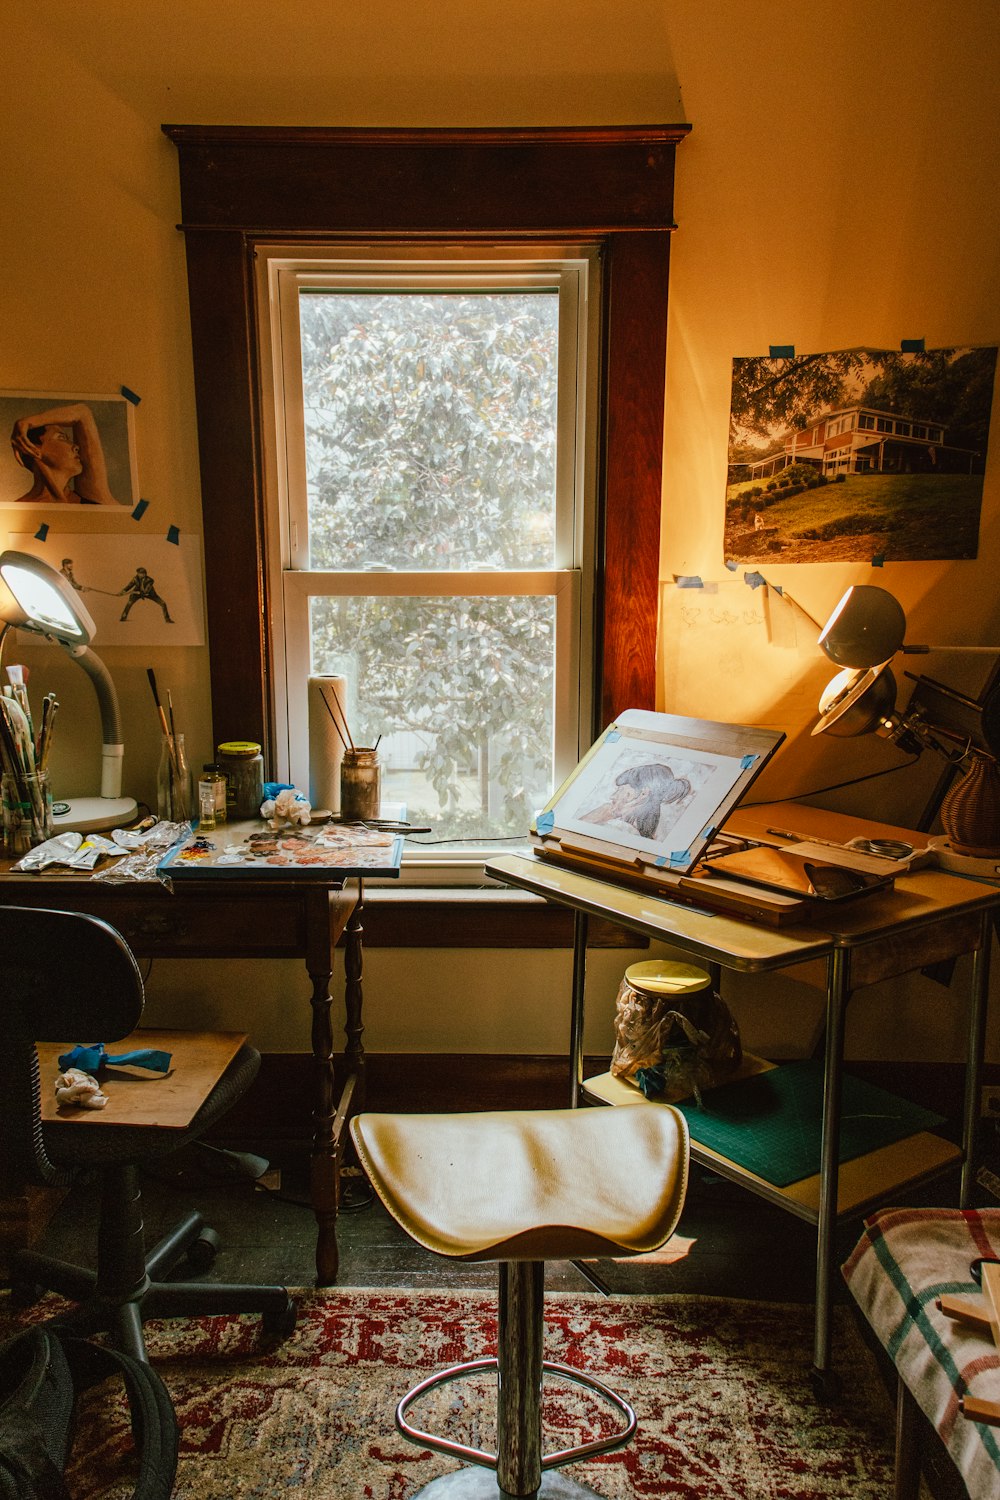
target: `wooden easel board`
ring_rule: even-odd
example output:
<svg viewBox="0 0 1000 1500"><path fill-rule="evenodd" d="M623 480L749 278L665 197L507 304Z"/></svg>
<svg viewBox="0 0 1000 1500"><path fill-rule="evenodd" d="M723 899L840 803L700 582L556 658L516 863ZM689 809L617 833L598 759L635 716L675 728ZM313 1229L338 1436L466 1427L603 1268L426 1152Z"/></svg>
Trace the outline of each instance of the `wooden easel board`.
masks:
<svg viewBox="0 0 1000 1500"><path fill-rule="evenodd" d="M610 724L537 817L531 831L533 844L544 855L587 867L610 878L623 877L662 886L675 877L688 875L731 811L735 808L785 737L783 732L629 709Z"/></svg>
<svg viewBox="0 0 1000 1500"><path fill-rule="evenodd" d="M174 1063L167 1075L132 1067L108 1066L98 1081L110 1100L105 1109L57 1108L54 1091L58 1057L72 1048L76 1042L37 1044L41 1078L42 1119L46 1126L63 1123L69 1128L87 1127L142 1126L181 1130L187 1127L209 1093L247 1039L245 1033L138 1030L119 1042L106 1044L111 1055L147 1048L172 1053Z"/></svg>

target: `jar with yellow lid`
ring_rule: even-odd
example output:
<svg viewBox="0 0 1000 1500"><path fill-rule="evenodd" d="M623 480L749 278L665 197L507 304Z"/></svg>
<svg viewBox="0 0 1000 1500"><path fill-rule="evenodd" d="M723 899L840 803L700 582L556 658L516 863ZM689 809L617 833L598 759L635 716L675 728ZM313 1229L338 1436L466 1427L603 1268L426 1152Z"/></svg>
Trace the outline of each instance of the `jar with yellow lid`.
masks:
<svg viewBox="0 0 1000 1500"><path fill-rule="evenodd" d="M678 961L654 960L633 964L625 971L616 999L615 1046L611 1067L613 1076L633 1081L646 1096L668 1102L691 1095L700 1099L701 1088L720 1082L736 1068L743 1057L738 1026L727 1005L715 991L709 974L698 966Z"/></svg>
<svg viewBox="0 0 1000 1500"><path fill-rule="evenodd" d="M219 770L226 780L226 806L228 819L258 818L263 797L264 766L260 743L247 741L228 741L217 745L217 762Z"/></svg>

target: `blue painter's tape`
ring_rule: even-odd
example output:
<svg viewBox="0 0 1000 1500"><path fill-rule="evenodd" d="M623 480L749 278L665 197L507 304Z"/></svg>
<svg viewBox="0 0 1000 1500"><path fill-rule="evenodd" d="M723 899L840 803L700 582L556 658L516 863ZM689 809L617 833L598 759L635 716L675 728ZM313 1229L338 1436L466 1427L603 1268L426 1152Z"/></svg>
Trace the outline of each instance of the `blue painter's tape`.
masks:
<svg viewBox="0 0 1000 1500"><path fill-rule="evenodd" d="M884 554L874 554L871 561L871 566L875 568L879 568L883 567L885 560Z"/></svg>
<svg viewBox="0 0 1000 1500"><path fill-rule="evenodd" d="M675 585L679 588L703 588L703 582L699 575L675 575L674 578Z"/></svg>
<svg viewBox="0 0 1000 1500"><path fill-rule="evenodd" d="M772 584L767 585L776 592L779 596L783 596L783 590L781 586Z"/></svg>
<svg viewBox="0 0 1000 1500"><path fill-rule="evenodd" d="M49 528L47 523L41 523L38 530L34 535L34 539L44 542L47 538Z"/></svg>
<svg viewBox="0 0 1000 1500"><path fill-rule="evenodd" d="M136 520L140 519L149 506L148 500L144 499L140 499L131 513L132 518Z"/></svg>
<svg viewBox="0 0 1000 1500"><path fill-rule="evenodd" d="M166 540L172 544L179 545L180 533L179 528L175 525L171 525L168 529L166 536Z"/></svg>
<svg viewBox="0 0 1000 1500"><path fill-rule="evenodd" d="M540 814L536 820L536 831L540 834L551 832L554 827L554 814L551 810Z"/></svg>
<svg viewBox="0 0 1000 1500"><path fill-rule="evenodd" d="M794 345L770 345L769 350L770 359L795 358L795 349Z"/></svg>
<svg viewBox="0 0 1000 1500"><path fill-rule="evenodd" d="M757 571L745 573L744 580L747 585L754 589L766 584L766 579Z"/></svg>
<svg viewBox="0 0 1000 1500"><path fill-rule="evenodd" d="M710 839L716 831L714 826L710 826L703 830L700 836L703 840Z"/></svg>
<svg viewBox="0 0 1000 1500"><path fill-rule="evenodd" d="M925 352L925 340L921 338L919 339L905 339L901 341L900 347L902 352Z"/></svg>
<svg viewBox="0 0 1000 1500"><path fill-rule="evenodd" d="M738 569L739 565L735 560L727 560L725 564L726 568L731 572L734 572Z"/></svg>
<svg viewBox="0 0 1000 1500"><path fill-rule="evenodd" d="M679 864L685 864L690 863L691 859L690 850L671 852L669 859L670 865Z"/></svg>
<svg viewBox="0 0 1000 1500"><path fill-rule="evenodd" d="M665 856L658 856L654 861L654 865L658 867L662 867L666 865L667 862Z"/></svg>
<svg viewBox="0 0 1000 1500"><path fill-rule="evenodd" d="M122 396L134 405L138 405L141 401L141 397L125 385L120 386L120 392Z"/></svg>
<svg viewBox="0 0 1000 1500"><path fill-rule="evenodd" d="M741 762L741 769L749 769L755 762L758 756L754 754L747 754L742 757Z"/></svg>
<svg viewBox="0 0 1000 1500"><path fill-rule="evenodd" d="M612 727L608 732L607 737L607 742L617 742L621 737L621 732L616 728Z"/></svg>

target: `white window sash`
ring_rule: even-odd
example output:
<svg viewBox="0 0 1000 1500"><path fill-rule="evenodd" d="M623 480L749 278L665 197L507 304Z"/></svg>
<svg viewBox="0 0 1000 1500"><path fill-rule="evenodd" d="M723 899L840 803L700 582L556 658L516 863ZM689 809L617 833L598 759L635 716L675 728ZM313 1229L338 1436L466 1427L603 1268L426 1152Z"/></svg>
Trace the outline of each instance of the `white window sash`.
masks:
<svg viewBox="0 0 1000 1500"><path fill-rule="evenodd" d="M257 253L257 280L261 327L262 434L268 499L267 516L272 596L281 603L271 619L274 660L274 706L280 778L308 787L308 680L311 652L309 598L327 596L535 596L555 599L554 785L570 773L583 750L582 727L590 722L594 556L593 495L596 479L596 441L584 438L595 422L595 384L600 335L599 321L589 304L594 247L484 246L479 253L470 246L396 247L392 254L359 245L302 253L301 247L275 246ZM487 292L500 287L559 290L558 455L554 568L530 571L427 572L310 570L299 310L300 290L328 287L345 290L462 288Z"/></svg>
<svg viewBox="0 0 1000 1500"><path fill-rule="evenodd" d="M282 575L286 658L294 667L285 673L288 736L285 747L288 780L301 787L308 787L308 680L311 649L309 600L318 597L549 597L555 600L554 755L556 785L569 774L579 757L577 702L581 654L580 605L583 578L578 568L530 571L430 572L334 572L323 570L286 570Z"/></svg>

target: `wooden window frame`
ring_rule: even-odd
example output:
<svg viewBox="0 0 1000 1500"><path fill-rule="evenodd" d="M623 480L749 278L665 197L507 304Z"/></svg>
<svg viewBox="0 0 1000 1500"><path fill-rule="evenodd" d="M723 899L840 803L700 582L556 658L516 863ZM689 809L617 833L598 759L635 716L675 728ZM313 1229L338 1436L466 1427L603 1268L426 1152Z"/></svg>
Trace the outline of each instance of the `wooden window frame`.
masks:
<svg viewBox="0 0 1000 1500"><path fill-rule="evenodd" d="M594 719L592 737L625 708L654 708L668 279L675 149L691 127L672 125L485 130L228 127L164 124L179 153L182 223L186 244L202 491L214 738L256 738L274 755L271 626L258 386L254 261L257 244L349 240L584 240L600 245L603 307L598 485Z"/></svg>

